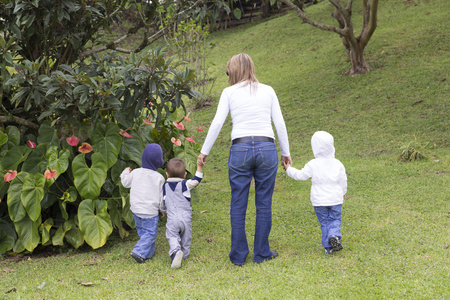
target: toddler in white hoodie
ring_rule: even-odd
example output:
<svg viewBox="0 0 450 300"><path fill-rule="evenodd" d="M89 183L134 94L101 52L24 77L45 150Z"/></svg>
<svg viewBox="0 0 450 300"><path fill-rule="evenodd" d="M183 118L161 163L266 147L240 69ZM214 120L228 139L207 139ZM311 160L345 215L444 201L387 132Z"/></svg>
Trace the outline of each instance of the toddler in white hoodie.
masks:
<svg viewBox="0 0 450 300"><path fill-rule="evenodd" d="M320 224L322 233L322 244L325 249L325 254L332 254L333 252L342 250L343 248L341 241L341 208L347 189L347 178L343 164L335 158L334 140L332 135L324 131L318 131L312 136L311 143L312 148L315 158L308 162L303 169L299 170L283 162L283 166L288 176L296 180L306 180L310 178L312 182L310 198Z"/></svg>

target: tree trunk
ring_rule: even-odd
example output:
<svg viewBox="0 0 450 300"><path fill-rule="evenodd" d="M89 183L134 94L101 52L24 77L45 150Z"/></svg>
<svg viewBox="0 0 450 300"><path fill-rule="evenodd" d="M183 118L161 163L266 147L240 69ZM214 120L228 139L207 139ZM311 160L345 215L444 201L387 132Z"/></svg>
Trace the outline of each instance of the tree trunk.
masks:
<svg viewBox="0 0 450 300"><path fill-rule="evenodd" d="M367 73L370 69L370 68L364 57L364 48L358 43L355 45L351 44L350 48L347 49L347 53L349 57L351 64L351 68L349 74L350 75L352 76L359 75Z"/></svg>

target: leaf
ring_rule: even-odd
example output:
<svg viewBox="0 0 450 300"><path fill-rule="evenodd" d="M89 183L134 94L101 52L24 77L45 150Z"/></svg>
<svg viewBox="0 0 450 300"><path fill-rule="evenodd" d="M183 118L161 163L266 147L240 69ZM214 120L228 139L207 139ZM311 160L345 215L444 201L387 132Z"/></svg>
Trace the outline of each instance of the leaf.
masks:
<svg viewBox="0 0 450 300"><path fill-rule="evenodd" d="M13 148L6 153L1 162L1 165L2 169L7 170L17 170L19 165L26 160L32 149L28 147L24 146L14 146Z"/></svg>
<svg viewBox="0 0 450 300"><path fill-rule="evenodd" d="M17 243L21 243L25 249L31 252L36 248L40 241L39 228L40 223L41 225L41 220L40 215L37 221L32 221L27 215L23 219L18 222L14 222L14 226L15 226L18 237L15 248L17 247Z"/></svg>
<svg viewBox="0 0 450 300"><path fill-rule="evenodd" d="M48 144L40 144L34 149L33 149L24 162L22 166L22 171L24 171L30 173L44 173L47 167L46 151L47 151Z"/></svg>
<svg viewBox="0 0 450 300"><path fill-rule="evenodd" d="M119 133L120 129L118 125L114 123L107 123L106 126L98 123L94 130L89 131L89 135L92 141L92 146L94 151L101 153L106 160L109 168L110 168L116 163L120 150L122 143L122 138Z"/></svg>
<svg viewBox="0 0 450 300"><path fill-rule="evenodd" d="M120 155L123 160L128 161L126 160L131 160L135 162L140 166L142 165L142 153L145 147L141 141L137 138L137 134L133 134L133 138L125 138L122 145Z"/></svg>
<svg viewBox="0 0 450 300"><path fill-rule="evenodd" d="M9 235L4 231L0 229L0 254L2 254L13 249L15 242L15 240L13 236Z"/></svg>
<svg viewBox="0 0 450 300"><path fill-rule="evenodd" d="M108 237L112 232L112 227L110 217L107 211L107 202L103 200L92 200L88 199L81 202L78 211L78 215L79 227L83 235L86 242L94 249L101 247L105 244Z"/></svg>
<svg viewBox="0 0 450 300"><path fill-rule="evenodd" d="M101 191L101 188L106 179L108 168L107 164L103 157L101 153L95 153L91 156L92 164L90 168L86 164L84 154L80 154L76 156L72 163L72 167L74 179L74 183L76 188L79 193L83 198L92 199L96 199L99 195Z"/></svg>
<svg viewBox="0 0 450 300"><path fill-rule="evenodd" d="M38 173L36 174L30 174L26 175L24 179L20 198L22 203L26 210L28 215L32 221L36 221L40 217L41 213L41 208L40 203L44 196L44 192L45 178L43 174Z"/></svg>
<svg viewBox="0 0 450 300"><path fill-rule="evenodd" d="M180 158L184 161L186 165L186 169L190 174L194 175L197 169L197 154L192 148L188 147L182 147L174 146L174 156Z"/></svg>
<svg viewBox="0 0 450 300"><path fill-rule="evenodd" d="M75 225L75 220L70 220L66 222L72 222L72 226L71 229L66 232L65 237L68 243L69 243L76 249L78 249L82 244L83 246L84 240L83 235L79 228Z"/></svg>
<svg viewBox="0 0 450 300"><path fill-rule="evenodd" d="M119 233L122 239L126 238L129 234L129 232L124 229L122 225L122 221L121 214L119 209L119 205L116 200L117 199L108 199L107 202L112 224L114 226L119 229Z"/></svg>
<svg viewBox="0 0 450 300"><path fill-rule="evenodd" d="M54 219L50 218L40 225L39 230L41 234L41 241L43 245L47 245L46 244L50 239L50 231L54 224L53 220Z"/></svg>
<svg viewBox="0 0 450 300"><path fill-rule="evenodd" d="M51 186L61 174L63 174L67 169L69 165L69 161L70 151L66 149L59 151L58 152L59 148L55 146L51 146L47 151L46 155L47 157L47 164L48 168L52 170L56 170L57 172L55 177L51 179L46 181L46 186L47 188Z"/></svg>
<svg viewBox="0 0 450 300"><path fill-rule="evenodd" d="M6 133L8 136L8 147L9 149L15 146L18 146L20 142L20 132L18 128L14 126L8 126L6 129Z"/></svg>
<svg viewBox="0 0 450 300"><path fill-rule="evenodd" d="M51 145L59 146L59 141L56 130L51 126L51 123L46 121L40 125L38 136L37 140L38 144L45 143L47 143Z"/></svg>
<svg viewBox="0 0 450 300"><path fill-rule="evenodd" d="M91 286L95 284L92 282L81 282L78 284L85 286Z"/></svg>
<svg viewBox="0 0 450 300"><path fill-rule="evenodd" d="M7 203L8 207L8 211L10 218L13 222L17 222L23 219L27 214L26 210L22 203L21 199L21 195L23 183L22 183L25 177L28 173L20 172L10 185L8 190Z"/></svg>
<svg viewBox="0 0 450 300"><path fill-rule="evenodd" d="M2 132L1 134L0 132L0 147L7 143L8 139L8 135L7 134Z"/></svg>

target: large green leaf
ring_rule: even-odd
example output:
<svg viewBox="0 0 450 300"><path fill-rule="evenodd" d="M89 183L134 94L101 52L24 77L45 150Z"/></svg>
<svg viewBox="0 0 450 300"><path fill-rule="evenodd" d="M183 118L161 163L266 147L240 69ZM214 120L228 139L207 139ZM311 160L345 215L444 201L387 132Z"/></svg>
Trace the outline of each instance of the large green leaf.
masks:
<svg viewBox="0 0 450 300"><path fill-rule="evenodd" d="M44 191L45 180L44 174L38 173L36 174L29 174L25 176L23 183L21 194L21 199L22 203L26 210L28 215L32 221L36 221L40 217L41 213L41 207L40 203L44 196Z"/></svg>
<svg viewBox="0 0 450 300"><path fill-rule="evenodd" d="M41 241L43 245L47 245L50 240L50 231L54 224L53 220L54 219L50 218L40 225L39 230L41 234L42 239Z"/></svg>
<svg viewBox="0 0 450 300"><path fill-rule="evenodd" d="M197 164L196 163L198 154L190 147L183 147L175 146L174 144L174 153L175 157L182 159L185 163L186 167L186 170L193 175L195 174L197 168Z"/></svg>
<svg viewBox="0 0 450 300"><path fill-rule="evenodd" d="M125 189L121 184L120 187L120 193L122 201L122 216L125 221L127 225L134 229L135 225L135 224L133 216L130 207L130 200L129 189Z"/></svg>
<svg viewBox="0 0 450 300"><path fill-rule="evenodd" d="M14 238L6 233L6 232L0 229L0 254L2 254L12 249L13 249L15 242Z"/></svg>
<svg viewBox="0 0 450 300"><path fill-rule="evenodd" d="M8 126L6 129L6 133L8 136L7 144L9 149L13 148L14 146L18 146L20 142L20 132L18 128L14 126Z"/></svg>
<svg viewBox="0 0 450 300"><path fill-rule="evenodd" d="M108 123L104 125L99 122L95 128L92 128L89 133L89 136L92 141L92 146L94 151L101 153L106 160L108 164L108 168L110 168L116 163L120 150L122 143L122 138L119 133L120 129L118 125L114 123Z"/></svg>
<svg viewBox="0 0 450 300"><path fill-rule="evenodd" d="M101 191L101 188L105 181L107 174L108 166L102 155L99 153L95 153L91 156L92 164L89 168L86 163L84 154L80 154L76 156L72 163L72 167L74 179L74 183L79 193L83 198L90 199L96 199L99 195Z"/></svg>
<svg viewBox="0 0 450 300"><path fill-rule="evenodd" d="M114 226L119 229L119 233L122 239L127 237L130 233L122 227L122 222L121 213L119 209L120 206L116 199L109 199L107 200L108 204L108 207L111 219L113 226Z"/></svg>
<svg viewBox="0 0 450 300"><path fill-rule="evenodd" d="M24 218L27 214L26 210L22 203L21 199L21 195L23 183L24 179L28 173L22 172L17 175L17 176L11 183L8 190L7 203L8 207L8 211L10 218L13 222L17 222Z"/></svg>
<svg viewBox="0 0 450 300"><path fill-rule="evenodd" d="M53 178L49 180L47 180L46 185L47 188L56 181L56 180L60 175L66 171L69 165L69 161L70 151L66 149L59 151L59 148L55 146L51 146L47 151L46 155L47 157L47 165L51 170L55 170L57 171L57 175Z"/></svg>
<svg viewBox="0 0 450 300"><path fill-rule="evenodd" d="M1 162L1 166L3 170L17 170L19 164L26 160L32 149L30 147L22 146L14 146L6 153Z"/></svg>
<svg viewBox="0 0 450 300"><path fill-rule="evenodd" d="M78 215L79 227L84 237L84 240L94 249L98 248L104 245L108 237L112 232L112 226L110 217L107 211L107 202L103 200L92 200L88 199L81 202L78 209Z"/></svg>
<svg viewBox="0 0 450 300"><path fill-rule="evenodd" d="M27 215L21 220L14 223L15 228L18 235L18 241L15 243L21 243L26 250L32 252L40 242L39 227L41 223L41 218L39 217L37 221L32 221Z"/></svg>
<svg viewBox="0 0 450 300"><path fill-rule="evenodd" d="M81 230L77 227L75 223L76 219L72 219L65 222L72 224L71 229L66 232L65 235L66 240L76 249L80 247L84 242L83 234L82 234Z"/></svg>
<svg viewBox="0 0 450 300"><path fill-rule="evenodd" d="M46 169L47 165L46 153L48 145L49 144L40 144L34 149L33 149L24 162L21 170L26 172L35 174L36 173L44 173Z"/></svg>
<svg viewBox="0 0 450 300"><path fill-rule="evenodd" d="M6 133L2 132L0 134L0 146L2 146L7 143L8 139L8 135Z"/></svg>
<svg viewBox="0 0 450 300"><path fill-rule="evenodd" d="M145 147L142 142L137 136L135 133L132 133L133 138L124 138L120 153L121 158L126 161L131 160L135 162L140 166L142 165L142 154Z"/></svg>
<svg viewBox="0 0 450 300"><path fill-rule="evenodd" d="M38 144L45 143L51 144L52 145L57 146L59 145L59 141L58 137L57 132L51 125L51 123L46 121L40 126L37 140Z"/></svg>

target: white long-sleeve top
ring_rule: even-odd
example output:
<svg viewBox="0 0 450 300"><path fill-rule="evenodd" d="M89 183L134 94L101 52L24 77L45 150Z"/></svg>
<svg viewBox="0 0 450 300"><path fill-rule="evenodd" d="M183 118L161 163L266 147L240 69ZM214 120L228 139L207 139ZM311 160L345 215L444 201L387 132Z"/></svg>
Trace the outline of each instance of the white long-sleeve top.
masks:
<svg viewBox="0 0 450 300"><path fill-rule="evenodd" d="M279 140L282 156L290 156L288 137L285 124L277 97L273 88L267 85L259 83L253 83L245 86L246 82L241 82L224 89L221 95L215 117L212 122L202 148L201 154L208 155L230 111L233 125L231 135L232 140L237 138L249 136L262 136L275 138L274 132L272 126L272 120L276 129Z"/></svg>
<svg viewBox="0 0 450 300"><path fill-rule="evenodd" d="M164 212L166 210L163 201L163 185L165 181L164 177L156 171L145 168L137 168L131 172L126 168L120 175L122 185L127 188L130 188L130 208L132 212L138 215L143 215L156 216L160 211Z"/></svg>
<svg viewBox="0 0 450 300"><path fill-rule="evenodd" d="M311 141L313 151L315 158L311 160L300 170L293 167L287 167L286 174L290 177L296 180L306 180L310 178L312 182L310 198L313 206L330 206L342 204L344 196L347 191L347 178L344 165L339 160L334 157L335 151L333 143L333 138L328 132L320 131L314 134Z"/></svg>

